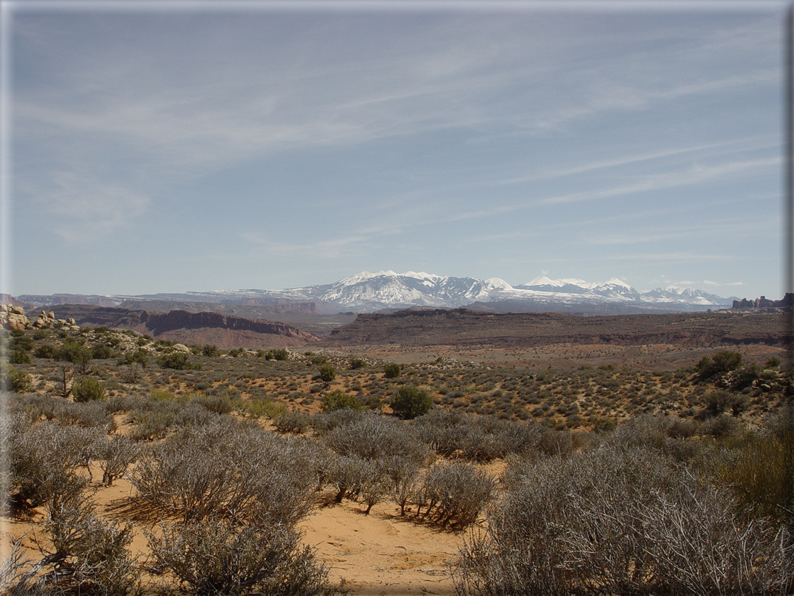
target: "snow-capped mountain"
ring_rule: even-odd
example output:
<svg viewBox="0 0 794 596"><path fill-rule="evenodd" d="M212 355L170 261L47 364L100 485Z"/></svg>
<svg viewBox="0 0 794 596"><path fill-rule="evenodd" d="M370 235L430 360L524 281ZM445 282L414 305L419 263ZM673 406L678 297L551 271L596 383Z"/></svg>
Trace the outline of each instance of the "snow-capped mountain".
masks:
<svg viewBox="0 0 794 596"><path fill-rule="evenodd" d="M401 274L390 271L383 271L376 273L363 272L336 282L318 296L319 299L352 309L371 310L417 306L456 307L483 300L489 300L494 293L511 287L508 283L496 278L483 281L471 278L446 277L420 272L408 272Z"/></svg>
<svg viewBox="0 0 794 596"><path fill-rule="evenodd" d="M732 299L727 299L696 289L673 286L669 286L665 288L658 288L642 294L642 298L644 302L658 303L674 303L685 302L689 304L706 306L719 305L728 305L732 303Z"/></svg>
<svg viewBox="0 0 794 596"><path fill-rule="evenodd" d="M406 308L415 306L451 308L469 305L475 302L486 303L500 301L529 301L542 304L589 305L611 304L656 307L665 306L667 310L690 310L694 307L715 307L730 306L732 301L697 290L670 287L641 293L616 277L604 282L588 282L578 279L564 279L554 280L541 276L525 284L513 286L498 277L482 280L465 277L450 277L411 271L399 273L389 270L375 273L363 272L331 284L286 290L262 292L272 297L322 301L335 305L342 310L368 312L384 309Z"/></svg>
<svg viewBox="0 0 794 596"><path fill-rule="evenodd" d="M619 279L613 278L606 282L588 282L578 279L568 279L552 280L542 275L525 284L515 286L515 289L540 292L575 294L601 296L608 299L629 300L636 300L641 299L641 295L638 291Z"/></svg>
<svg viewBox="0 0 794 596"><path fill-rule="evenodd" d="M671 286L641 293L619 279L613 278L605 282L589 282L573 278L553 280L546 277L538 277L524 284L513 286L498 277L482 280L466 277L450 277L411 271L399 273L389 270L375 273L363 272L329 284L279 290L229 290L149 295L125 298L143 300L197 301L222 303L263 304L281 300L314 301L323 304L323 312L353 311L358 312L417 307L454 308L479 303L508 305L516 308L532 304L532 310L580 310L587 312L688 311L731 306L733 297L727 299L695 289ZM47 304L38 299L37 304Z"/></svg>

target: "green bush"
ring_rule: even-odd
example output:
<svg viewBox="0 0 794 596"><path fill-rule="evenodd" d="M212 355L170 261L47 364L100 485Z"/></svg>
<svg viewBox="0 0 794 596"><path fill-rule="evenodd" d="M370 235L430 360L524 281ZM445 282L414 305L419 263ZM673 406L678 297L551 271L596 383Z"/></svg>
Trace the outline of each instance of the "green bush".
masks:
<svg viewBox="0 0 794 596"><path fill-rule="evenodd" d="M384 378L395 378L399 376L401 370L399 365L394 363L384 365Z"/></svg>
<svg viewBox="0 0 794 596"><path fill-rule="evenodd" d="M696 368L701 378L706 379L724 373L738 369L742 364L742 356L740 352L726 351L719 351L711 357L705 356L697 363Z"/></svg>
<svg viewBox="0 0 794 596"><path fill-rule="evenodd" d="M5 389L6 387L11 391L15 393L29 393L33 388L31 376L26 372L18 369L4 362L0 362L0 389Z"/></svg>
<svg viewBox="0 0 794 596"><path fill-rule="evenodd" d="M781 365L781 358L775 356L768 359L764 366L764 368L775 368Z"/></svg>
<svg viewBox="0 0 794 596"><path fill-rule="evenodd" d="M363 408L361 401L355 396L343 393L342 391L337 390L328 393L324 396L322 404L322 410L325 412L330 412L343 409L348 409L356 411L361 411Z"/></svg>
<svg viewBox="0 0 794 596"><path fill-rule="evenodd" d="M69 362L74 364L87 363L91 358L91 352L80 343L72 339L67 339L60 348L55 352L55 360Z"/></svg>
<svg viewBox="0 0 794 596"><path fill-rule="evenodd" d="M144 350L140 349L132 353L125 354L123 358L119 362L120 365L131 365L136 363L141 365L142 368L145 368L149 360L149 354Z"/></svg>
<svg viewBox="0 0 794 596"><path fill-rule="evenodd" d="M162 355L157 359L157 363L160 368L165 368L177 370L201 370L202 368L200 364L190 362L187 354L180 352L173 352L173 353Z"/></svg>
<svg viewBox="0 0 794 596"><path fill-rule="evenodd" d="M781 523L794 524L794 404L790 404L772 420L764 436L748 442L740 448L738 460L725 467L724 477L734 489L734 493L741 503L758 515L772 518Z"/></svg>
<svg viewBox="0 0 794 596"><path fill-rule="evenodd" d="M365 367L367 363L363 360L359 358L352 358L349 363L350 368L354 370L360 369Z"/></svg>
<svg viewBox="0 0 794 596"><path fill-rule="evenodd" d="M330 383L332 381L336 378L336 372L333 366L328 364L324 364L319 367L319 375L321 380L326 383Z"/></svg>
<svg viewBox="0 0 794 596"><path fill-rule="evenodd" d="M34 357L46 359L51 359L55 357L56 351L55 347L51 344L45 343L38 347L34 352Z"/></svg>
<svg viewBox="0 0 794 596"><path fill-rule="evenodd" d="M404 386L399 389L391 400L390 405L394 414L403 419L412 419L427 413L432 407L432 399L426 391L410 386Z"/></svg>
<svg viewBox="0 0 794 596"><path fill-rule="evenodd" d="M220 356L220 352L216 345L210 344L205 344L201 349L201 355L208 357L216 357Z"/></svg>
<svg viewBox="0 0 794 596"><path fill-rule="evenodd" d="M19 350L27 352L31 351L35 346L33 339L28 336L25 335L17 337L13 337L9 343L12 350Z"/></svg>
<svg viewBox="0 0 794 596"><path fill-rule="evenodd" d="M105 395L105 387L102 382L92 377L81 377L72 384L72 393L75 402L82 403L90 401L103 400Z"/></svg>
<svg viewBox="0 0 794 596"><path fill-rule="evenodd" d="M113 350L109 346L105 345L99 345L94 347L91 353L92 359L106 359L113 358L115 354Z"/></svg>
<svg viewBox="0 0 794 596"><path fill-rule="evenodd" d="M29 364L31 361L29 354L25 351L20 349L14 349L11 353L9 358L10 364Z"/></svg>
<svg viewBox="0 0 794 596"><path fill-rule="evenodd" d="M266 353L265 356L266 359L269 360L273 359L279 361L284 361L289 359L289 352L285 349L281 349L271 350Z"/></svg>

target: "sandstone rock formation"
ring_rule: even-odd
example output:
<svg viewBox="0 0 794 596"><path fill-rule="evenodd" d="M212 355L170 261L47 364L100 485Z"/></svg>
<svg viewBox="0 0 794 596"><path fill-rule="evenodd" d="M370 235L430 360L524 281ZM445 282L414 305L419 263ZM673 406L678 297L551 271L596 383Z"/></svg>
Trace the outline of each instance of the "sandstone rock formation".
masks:
<svg viewBox="0 0 794 596"><path fill-rule="evenodd" d="M18 330L37 329L53 327L68 327L74 330L79 330L74 318L62 319L56 319L54 312L42 310L33 322L30 321L22 307L9 304L0 304L0 326L5 329L12 330Z"/></svg>

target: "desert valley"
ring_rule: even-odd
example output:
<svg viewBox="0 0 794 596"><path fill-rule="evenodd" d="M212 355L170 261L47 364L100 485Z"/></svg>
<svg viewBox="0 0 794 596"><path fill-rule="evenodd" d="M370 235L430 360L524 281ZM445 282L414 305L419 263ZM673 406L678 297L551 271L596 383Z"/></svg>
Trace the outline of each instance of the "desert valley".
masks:
<svg viewBox="0 0 794 596"><path fill-rule="evenodd" d="M213 302L156 297L113 304L8 301L1 309L9 363L3 363L6 504L3 520L4 564L0 576L5 592L45 594L332 594L400 595L417 594L788 593L794 588L794 418L784 339L789 319L782 304L747 302L690 312L649 312L634 298L635 314L596 314L614 302L579 301L555 312L471 306L395 308L357 314L304 298Z"/></svg>

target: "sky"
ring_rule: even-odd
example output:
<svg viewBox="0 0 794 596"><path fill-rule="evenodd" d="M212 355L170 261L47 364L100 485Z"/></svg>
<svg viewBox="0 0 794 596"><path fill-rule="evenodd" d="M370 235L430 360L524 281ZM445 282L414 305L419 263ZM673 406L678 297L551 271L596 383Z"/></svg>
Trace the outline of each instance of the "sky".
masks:
<svg viewBox="0 0 794 596"><path fill-rule="evenodd" d="M4 3L6 168L14 175L5 182L3 290L13 294L137 294L234 289L278 289L330 283L362 271L419 271L448 276L503 279L516 286L539 276L605 281L615 276L641 291L672 285L697 288L722 296L781 298L783 293L782 55L784 3L663 2L547 4L533 3L368 2L256 3L27 2Z"/></svg>

